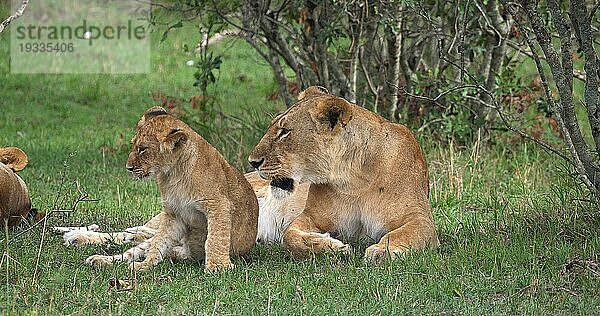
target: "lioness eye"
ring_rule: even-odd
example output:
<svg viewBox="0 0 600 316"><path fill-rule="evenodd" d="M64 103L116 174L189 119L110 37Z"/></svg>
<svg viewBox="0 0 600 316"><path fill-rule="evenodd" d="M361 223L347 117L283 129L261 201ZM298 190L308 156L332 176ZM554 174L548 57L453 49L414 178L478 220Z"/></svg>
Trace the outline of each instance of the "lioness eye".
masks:
<svg viewBox="0 0 600 316"><path fill-rule="evenodd" d="M278 139L282 139L286 137L290 134L291 130L292 129L282 128L278 131L277 137Z"/></svg>

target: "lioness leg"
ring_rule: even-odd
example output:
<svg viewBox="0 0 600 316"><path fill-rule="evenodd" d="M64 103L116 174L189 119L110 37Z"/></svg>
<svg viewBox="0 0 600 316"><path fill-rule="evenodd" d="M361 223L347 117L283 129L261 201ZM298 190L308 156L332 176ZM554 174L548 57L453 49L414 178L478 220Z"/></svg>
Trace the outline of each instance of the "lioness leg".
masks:
<svg viewBox="0 0 600 316"><path fill-rule="evenodd" d="M93 255L87 258L85 262L89 265L97 267L108 266L118 262L129 262L140 261L144 259L150 245L150 240L146 240L146 241L128 250L122 254L115 255L111 256L97 255Z"/></svg>
<svg viewBox="0 0 600 316"><path fill-rule="evenodd" d="M85 226L74 226L76 227L71 226L65 227L57 226L53 227L53 232L57 234L61 234L61 235L71 231L77 230L92 231L97 231L99 228L99 226L95 224L91 224L93 225Z"/></svg>
<svg viewBox="0 0 600 316"><path fill-rule="evenodd" d="M122 262L130 262L141 261L146 258L150 244L150 240L146 240L146 241L136 246L131 248L122 254L110 256L98 255L92 255L86 259L86 264L97 267L109 266L115 263ZM189 259L191 257L189 249L186 244L181 244L183 245L173 247L168 256L171 260L178 261Z"/></svg>
<svg viewBox="0 0 600 316"><path fill-rule="evenodd" d="M344 208L335 207L334 202L331 197L333 192L329 186L325 185L310 184L305 210L293 221L284 233L283 240L283 246L290 252L293 257L300 259L305 258L311 255L325 252L346 253L351 251L350 245L345 244L341 241L330 236L328 232L333 230L333 225L337 220L340 215L336 210Z"/></svg>
<svg viewBox="0 0 600 316"><path fill-rule="evenodd" d="M439 242L432 219L425 216L417 216L408 222L384 235L377 244L372 245L365 250L365 259L370 260L376 263L381 263L384 259L389 258L394 259L400 256L409 249L418 250L430 246L437 247Z"/></svg>
<svg viewBox="0 0 600 316"><path fill-rule="evenodd" d="M156 232L156 230L143 226L138 226L134 227L128 228L126 230L121 232L107 233L85 230L73 230L66 232L63 236L65 246L66 245L72 245L79 246L95 244L101 244L109 242L116 244L121 244L130 243L139 244L152 237Z"/></svg>
<svg viewBox="0 0 600 316"><path fill-rule="evenodd" d="M283 239L283 246L290 252L293 257L300 259L305 258L311 254L316 254L326 252L348 253L351 249L350 245L344 243L330 236L326 229L317 226L311 216L305 211L298 216L291 224L284 234Z"/></svg>
<svg viewBox="0 0 600 316"><path fill-rule="evenodd" d="M63 234L64 244L67 246L71 245L80 246L94 244L101 244L109 242L116 244L122 244L129 243L140 244L155 235L159 227L166 217L166 213L162 212L155 216L142 226L137 226L128 228L121 232L117 232L107 233L97 232L99 226L94 224L86 227L54 227L54 233Z"/></svg>

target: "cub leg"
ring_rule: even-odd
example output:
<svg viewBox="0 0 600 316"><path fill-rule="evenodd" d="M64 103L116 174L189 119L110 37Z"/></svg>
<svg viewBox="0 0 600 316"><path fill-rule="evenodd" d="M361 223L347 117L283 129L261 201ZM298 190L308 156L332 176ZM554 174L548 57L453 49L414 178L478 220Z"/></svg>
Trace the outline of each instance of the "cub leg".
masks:
<svg viewBox="0 0 600 316"><path fill-rule="evenodd" d="M183 242L187 257L200 261L204 261L206 257L205 251L205 247L207 239L207 233L206 220L204 220L204 226L194 227L190 228L186 237L184 237Z"/></svg>
<svg viewBox="0 0 600 316"><path fill-rule="evenodd" d="M370 260L378 264L387 258L396 259L410 249L417 250L423 249L428 246L435 247L439 246L439 242L435 228L432 219L426 216L418 216L399 227L389 232L382 237L378 243L368 247L365 252L364 260Z"/></svg>
<svg viewBox="0 0 600 316"><path fill-rule="evenodd" d="M171 255L173 247L177 246L181 241L187 230L187 229L184 223L175 219L172 215L164 216L164 220L154 237L148 240L149 244L146 252L146 256L144 260L140 262L131 262L130 267L135 270L146 270L158 264Z"/></svg>
<svg viewBox="0 0 600 316"><path fill-rule="evenodd" d="M309 257L312 254L316 254L325 252L344 253L349 253L351 249L350 245L344 243L330 236L325 229L318 227L312 217L305 211L298 216L290 225L283 236L283 245L285 249L289 251L294 258L301 259Z"/></svg>
<svg viewBox="0 0 600 316"><path fill-rule="evenodd" d="M207 215L207 235L205 245L205 273L217 272L223 270L232 269L234 266L230 259L231 231L231 216L228 208L217 210L213 208Z"/></svg>

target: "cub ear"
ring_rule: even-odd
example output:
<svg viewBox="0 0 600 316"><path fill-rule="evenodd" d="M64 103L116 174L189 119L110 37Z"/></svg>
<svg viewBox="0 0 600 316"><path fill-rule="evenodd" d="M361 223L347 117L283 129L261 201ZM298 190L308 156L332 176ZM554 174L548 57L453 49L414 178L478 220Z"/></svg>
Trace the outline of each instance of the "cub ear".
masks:
<svg viewBox="0 0 600 316"><path fill-rule="evenodd" d="M163 115L168 115L167 111L162 107L158 106L155 106L145 111L137 125L137 129L141 126L147 121L152 118Z"/></svg>
<svg viewBox="0 0 600 316"><path fill-rule="evenodd" d="M187 142L188 138L188 135L182 130L180 129L172 128L168 135L164 137L163 141L164 145L172 151L175 151L179 149Z"/></svg>
<svg viewBox="0 0 600 316"><path fill-rule="evenodd" d="M14 147L9 147L5 148L0 148L0 162L4 164L11 169L16 172L20 171L24 169L28 163L28 157L21 149Z"/></svg>
<svg viewBox="0 0 600 316"><path fill-rule="evenodd" d="M157 106L147 109L143 116L146 120L150 119L157 116L166 115L168 114L166 110L163 107Z"/></svg>
<svg viewBox="0 0 600 316"><path fill-rule="evenodd" d="M329 91L325 88L321 86L311 86L299 93L298 97L298 101L308 97L319 95L329 94Z"/></svg>
<svg viewBox="0 0 600 316"><path fill-rule="evenodd" d="M315 116L317 120L323 124L325 124L330 131L334 131L338 125L342 128L344 128L352 118L352 109L349 103L345 100L341 98L332 98L318 103L315 110Z"/></svg>

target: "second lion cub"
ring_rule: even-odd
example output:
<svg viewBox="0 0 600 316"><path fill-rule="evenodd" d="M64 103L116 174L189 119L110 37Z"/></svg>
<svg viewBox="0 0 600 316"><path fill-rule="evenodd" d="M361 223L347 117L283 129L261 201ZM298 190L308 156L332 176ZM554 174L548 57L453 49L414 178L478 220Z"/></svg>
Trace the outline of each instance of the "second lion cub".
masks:
<svg viewBox="0 0 600 316"><path fill-rule="evenodd" d="M234 267L229 255L245 255L255 243L257 233L258 203L252 188L241 173L231 166L218 151L186 124L169 114L161 107L153 107L146 111L137 126L126 168L138 179L152 178L156 180L160 191L166 219L162 221L157 233L150 239L145 259L140 262L133 262L132 267L138 270L148 269L162 261L176 245L183 244L184 249L192 258L205 261L205 272L212 272Z"/></svg>

